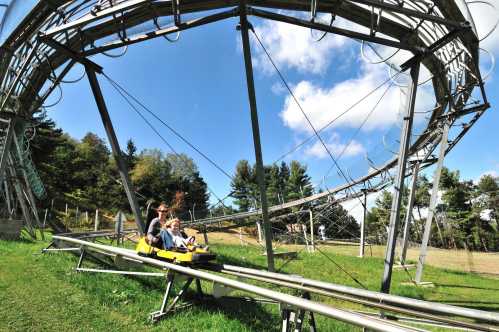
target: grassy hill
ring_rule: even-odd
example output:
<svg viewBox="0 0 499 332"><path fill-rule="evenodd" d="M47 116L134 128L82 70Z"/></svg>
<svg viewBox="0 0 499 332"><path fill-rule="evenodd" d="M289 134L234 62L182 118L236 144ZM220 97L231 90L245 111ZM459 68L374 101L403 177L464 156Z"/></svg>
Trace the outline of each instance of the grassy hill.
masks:
<svg viewBox="0 0 499 332"><path fill-rule="evenodd" d="M158 324L150 324L147 314L159 308L164 291L165 281L160 278L133 278L116 275L76 273L73 269L77 261L76 257L66 253L40 254L40 250L49 243L28 241L14 242L0 241L0 331L112 331L121 329L135 331L143 329L154 331L280 331L280 319L277 305L253 304L230 300L210 300L175 313ZM392 293L422 299L459 305L484 310L499 311L499 283L497 279L467 273L427 267L425 271L425 279L435 282L435 288L419 288L402 284L410 279L406 271L394 271ZM373 290L379 289L383 265L382 259L367 257L363 259L335 254L333 249L321 249L325 254L300 252L299 259L285 264L281 271L332 282L360 287L353 279L336 266L339 265L367 288ZM220 262L245 266L265 268L265 259L258 248L250 246L244 247L233 245L213 245L212 249L218 254ZM319 331L353 331L353 327L331 320L318 317ZM331 299L326 299L330 305L365 310L365 308ZM203 289L209 293L212 285L203 281ZM285 262L277 259L277 268L281 267Z"/></svg>

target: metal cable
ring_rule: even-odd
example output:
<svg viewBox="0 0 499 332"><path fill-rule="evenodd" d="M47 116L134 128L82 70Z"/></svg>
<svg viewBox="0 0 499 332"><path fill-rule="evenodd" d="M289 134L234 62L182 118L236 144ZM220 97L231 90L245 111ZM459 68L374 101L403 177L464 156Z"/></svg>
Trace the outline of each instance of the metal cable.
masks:
<svg viewBox="0 0 499 332"><path fill-rule="evenodd" d="M231 180L233 180L233 177L199 149L191 143L179 133L171 126L164 121L135 97L120 85L109 77L107 74L103 73L103 74L110 82L114 86L131 98L146 111L150 114L157 120L166 127L176 136L193 149L222 173Z"/></svg>
<svg viewBox="0 0 499 332"><path fill-rule="evenodd" d="M129 105L146 123L170 149L176 156L180 157L180 155L168 142L159 132L152 124L131 102L124 93L126 93L127 92L122 92L119 86L111 79L107 75L103 73L103 74L109 81L113 87L125 100ZM221 200L209 186L207 186L207 188L211 194L213 194L217 200L223 204ZM186 166L188 166L189 167L190 166L186 164ZM179 159L182 160L184 159Z"/></svg>

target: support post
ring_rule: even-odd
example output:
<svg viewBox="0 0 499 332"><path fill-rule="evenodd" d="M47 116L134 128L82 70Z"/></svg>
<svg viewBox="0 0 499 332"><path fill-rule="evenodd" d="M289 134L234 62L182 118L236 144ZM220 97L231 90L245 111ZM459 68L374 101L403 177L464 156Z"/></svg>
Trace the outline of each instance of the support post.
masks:
<svg viewBox="0 0 499 332"><path fill-rule="evenodd" d="M46 223L48 214L48 208L45 209L43 224L42 225L42 233L45 228Z"/></svg>
<svg viewBox="0 0 499 332"><path fill-rule="evenodd" d="M311 240L310 238L311 246L311 252L315 252L314 232L313 217L313 212L310 208L309 212L310 222L310 234Z"/></svg>
<svg viewBox="0 0 499 332"><path fill-rule="evenodd" d="M361 224L361 229L359 249L359 257L363 259L365 252L365 227L367 212L367 189L363 189L363 194L364 198L363 205L363 218Z"/></svg>
<svg viewBox="0 0 499 332"><path fill-rule="evenodd" d="M256 222L257 227L258 239L258 243L261 243L263 239L262 238L261 222L259 221Z"/></svg>
<svg viewBox="0 0 499 332"><path fill-rule="evenodd" d="M208 237L206 229L206 226L204 226L203 229L203 236L205 245L208 245L209 244Z"/></svg>
<svg viewBox="0 0 499 332"><path fill-rule="evenodd" d="M400 256L400 261L401 265L405 265L409 236L410 225L412 221L412 212L414 205L415 196L417 180L420 166L420 162L416 162L413 167L413 174L410 187L410 191L405 219L404 231L403 236L402 246Z"/></svg>
<svg viewBox="0 0 499 332"><path fill-rule="evenodd" d="M421 283L422 276L423 272L424 263L427 253L427 248L430 236L431 229L431 225L435 212L436 203L437 203L438 194L440 178L444 159L448 144L448 134L450 126L449 122L447 120L444 125L440 146L439 156L433 179L433 183L432 192L430 200L430 204L427 218L424 231L417 268L416 275L415 279L416 283Z"/></svg>
<svg viewBox="0 0 499 332"><path fill-rule="evenodd" d="M114 157L116 161L123 185L134 216L140 234L143 235L145 231L145 226L142 220L140 211L128 173L128 169L125 162L122 157L122 152L119 145L105 102L96 74L93 68L88 65L85 65L85 69L94 97L109 141L111 146Z"/></svg>
<svg viewBox="0 0 499 332"><path fill-rule="evenodd" d="M389 293L390 289L392 272L394 260L397 234L400 218L400 212L404 183L406 164L409 151L409 147L411 135L416 97L418 82L420 63L416 61L410 69L411 83L407 95L406 111L404 117L404 123L402 128L398 158L397 175L394 184L394 191L390 215L389 232L386 251L383 277L381 287L381 292L385 293Z"/></svg>
<svg viewBox="0 0 499 332"><path fill-rule="evenodd" d="M94 227L94 231L98 231L99 225L99 211L97 208L95 214Z"/></svg>
<svg viewBox="0 0 499 332"><path fill-rule="evenodd" d="M245 1L242 1L240 7L240 27L242 39L244 57L246 73L247 85L251 116L253 136L256 163L257 179L259 187L261 202L263 224L264 228L265 244L266 249L268 270L272 272L275 270L272 243L271 225L270 224L268 212L268 205L266 193L266 188L264 178L264 172L260 139L260 135L255 90L254 85L253 72L248 30L249 24L246 14L246 6Z"/></svg>

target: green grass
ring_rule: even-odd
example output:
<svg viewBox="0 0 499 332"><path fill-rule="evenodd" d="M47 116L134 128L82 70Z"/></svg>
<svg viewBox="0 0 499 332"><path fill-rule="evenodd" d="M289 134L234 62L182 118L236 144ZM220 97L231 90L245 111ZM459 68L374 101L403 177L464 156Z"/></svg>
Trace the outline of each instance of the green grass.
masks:
<svg viewBox="0 0 499 332"><path fill-rule="evenodd" d="M109 331L121 329L136 331L140 329L178 331L280 331L280 321L278 309L275 305L253 304L224 300L210 300L176 313L156 324L151 324L148 319L148 313L159 309L166 281L159 278L134 278L105 274L89 274L73 272L78 258L66 253L40 254L40 250L49 243L24 241L16 242L0 241L0 331ZM448 303L484 310L499 311L499 282L495 279L470 274L427 267L425 271L425 279L436 282L436 288L418 288L401 284L409 279L405 271L394 271L392 293L422 299ZM320 253L312 254L301 252L298 259L284 265L283 271L321 280L358 287L356 283ZM378 291L383 267L381 258L359 258L335 255L331 249L326 254L369 289ZM265 268L265 259L257 248L234 246L212 245L212 250L217 252L220 262L251 267ZM318 317L317 322L319 331L353 331L353 327L328 319ZM358 309L362 307L329 299L321 299L331 305ZM208 292L212 285L203 281L203 289ZM283 264L283 260L276 260L278 268Z"/></svg>

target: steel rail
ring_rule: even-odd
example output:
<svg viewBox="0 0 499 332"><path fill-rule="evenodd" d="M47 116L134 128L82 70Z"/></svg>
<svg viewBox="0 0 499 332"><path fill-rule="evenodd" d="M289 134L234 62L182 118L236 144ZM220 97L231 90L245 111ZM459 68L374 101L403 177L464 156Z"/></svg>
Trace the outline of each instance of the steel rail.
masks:
<svg viewBox="0 0 499 332"><path fill-rule="evenodd" d="M53 236L54 241L55 240L76 244L90 250L96 250L118 255L132 259L141 261L146 264L159 268L165 269L196 278L211 281L236 289L249 292L270 299L296 307L301 309L319 314L351 324L371 329L377 331L399 332L412 331L417 331L409 327L398 326L382 320L336 308L320 303L275 291L245 283L210 273L138 255L132 251L85 241L67 237Z"/></svg>
<svg viewBox="0 0 499 332"><path fill-rule="evenodd" d="M432 321L444 323L451 326L460 327L490 332L497 332L499 329L491 326L486 326L473 323L460 321L436 315L423 312L419 310L414 310L400 307L360 298L355 296L346 295L314 287L305 286L300 283L277 280L273 278L265 277L261 277L249 274L238 272L229 271L222 268L209 269L210 270L248 279L254 280L303 291L337 299L383 310L405 314L412 316L431 320Z"/></svg>
<svg viewBox="0 0 499 332"><path fill-rule="evenodd" d="M349 295L369 300L392 305L396 305L414 310L420 310L429 313L443 315L450 315L488 322L495 324L499 324L499 313L487 312L479 310L460 307L439 303L431 302L394 295L388 294L346 286L300 277L275 273L225 264L220 267L227 271L236 272L279 280L317 288Z"/></svg>

